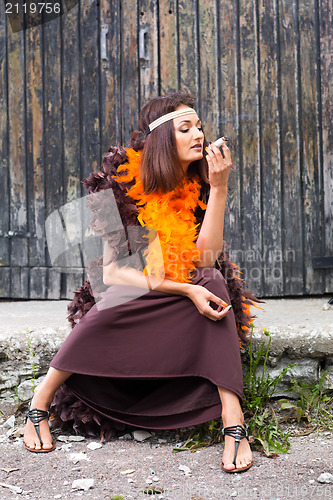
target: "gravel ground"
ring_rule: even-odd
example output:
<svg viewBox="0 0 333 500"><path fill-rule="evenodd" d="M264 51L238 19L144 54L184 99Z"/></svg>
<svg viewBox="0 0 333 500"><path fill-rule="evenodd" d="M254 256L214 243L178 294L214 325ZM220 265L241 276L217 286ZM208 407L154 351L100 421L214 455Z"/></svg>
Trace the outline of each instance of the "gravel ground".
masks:
<svg viewBox="0 0 333 500"><path fill-rule="evenodd" d="M280 500L291 499L333 499L333 435L329 432L314 432L308 436L292 437L290 453L270 459L254 451L254 467L242 474L227 474L221 470L222 443L193 452L173 452L174 445L184 442L189 429L151 432L152 436L143 442L135 441L131 433L130 439L116 438L93 450L90 443L98 443L98 439L85 439L73 442L69 434L63 437L55 430L57 449L44 455L31 453L24 449L22 437L7 437L14 430L0 425L0 500L7 500L21 497L32 500L73 499L80 497L89 500L112 499L114 495L119 495L125 500L130 499L157 498L167 500L220 500L234 498L245 500L256 499ZM83 479L94 480L93 487L86 490L73 489L73 481ZM13 408L2 406L2 425L13 412ZM151 494L154 486L156 491L163 489L163 493ZM291 427L293 431L299 433L301 428ZM17 426L22 425L22 420L18 419ZM15 487L11 489L3 485Z"/></svg>

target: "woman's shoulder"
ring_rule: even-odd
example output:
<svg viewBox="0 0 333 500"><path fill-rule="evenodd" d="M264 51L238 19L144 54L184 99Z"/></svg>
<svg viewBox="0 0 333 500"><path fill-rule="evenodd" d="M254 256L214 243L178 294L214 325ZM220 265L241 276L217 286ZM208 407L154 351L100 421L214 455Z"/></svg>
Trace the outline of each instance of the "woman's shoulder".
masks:
<svg viewBox="0 0 333 500"><path fill-rule="evenodd" d="M131 180L122 179L129 161L128 150L117 146L113 147L111 146L103 158L101 166L99 171L91 172L88 177L82 180L83 184L88 191L88 194L93 194L108 189L112 189L112 198L116 201L117 207L124 225L134 225L138 224L137 219L137 207L133 199L130 198L127 193L131 184ZM106 216L110 217L110 214L103 214Z"/></svg>

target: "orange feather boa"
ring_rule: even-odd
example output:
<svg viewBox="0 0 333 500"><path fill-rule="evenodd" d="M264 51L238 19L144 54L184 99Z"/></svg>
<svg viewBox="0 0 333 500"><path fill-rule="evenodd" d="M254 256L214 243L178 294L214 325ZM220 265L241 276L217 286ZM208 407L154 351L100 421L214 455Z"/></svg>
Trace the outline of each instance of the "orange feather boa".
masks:
<svg viewBox="0 0 333 500"><path fill-rule="evenodd" d="M195 264L200 258L201 252L197 247L195 243L198 233L199 224L195 224L194 210L198 204L203 210L208 206L199 200L200 188L199 178L195 177L190 180L183 180L182 184L172 191L161 194L157 193L145 194L140 175L141 152L133 149L125 149L129 162L121 166L121 171L126 169L127 173L112 177L118 182L130 182L135 178L135 183L127 190L127 194L136 202L138 209L138 220L141 225L148 227L149 251L145 256L147 264L144 271L147 274L153 275L160 280L164 278L183 283L191 281L191 271L195 271ZM154 230L156 230L159 237L160 246L152 244ZM163 262L161 262L161 251L163 256Z"/></svg>

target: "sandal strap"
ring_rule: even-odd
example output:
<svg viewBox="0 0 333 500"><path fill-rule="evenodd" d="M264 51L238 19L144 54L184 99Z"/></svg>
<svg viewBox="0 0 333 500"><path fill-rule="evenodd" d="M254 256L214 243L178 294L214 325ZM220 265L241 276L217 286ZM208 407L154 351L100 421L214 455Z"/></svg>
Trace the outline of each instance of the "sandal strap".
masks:
<svg viewBox="0 0 333 500"><path fill-rule="evenodd" d="M29 409L26 414L26 420L29 418L32 422L35 428L36 432L41 444L41 446L43 446L43 442L40 435L39 428L39 424L42 420L47 419L50 417L50 411L46 410L42 410L35 408L33 409Z"/></svg>
<svg viewBox="0 0 333 500"><path fill-rule="evenodd" d="M50 411L48 410L42 410L35 408L30 410L30 408L27 412L27 417L32 421L34 425L38 424L39 422L50 417Z"/></svg>
<svg viewBox="0 0 333 500"><path fill-rule="evenodd" d="M236 441L240 442L241 439L246 438L248 439L248 427L245 423L245 428L244 428L240 425L232 426L224 428L222 428L221 432L223 436L227 435L233 437Z"/></svg>
<svg viewBox="0 0 333 500"><path fill-rule="evenodd" d="M248 439L248 427L246 423L244 428L240 425L225 427L227 428L222 428L221 432L223 436L227 435L233 437L235 440L235 451L233 464L236 466L236 458L240 441L244 438Z"/></svg>

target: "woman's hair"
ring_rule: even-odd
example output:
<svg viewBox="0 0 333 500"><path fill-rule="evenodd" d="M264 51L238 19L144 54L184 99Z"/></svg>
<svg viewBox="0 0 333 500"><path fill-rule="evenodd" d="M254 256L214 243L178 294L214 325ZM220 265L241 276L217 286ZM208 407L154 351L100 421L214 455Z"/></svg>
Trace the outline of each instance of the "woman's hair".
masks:
<svg viewBox="0 0 333 500"><path fill-rule="evenodd" d="M174 111L181 105L185 105L193 108L194 104L194 98L190 93L182 91L176 91L163 96L156 97L149 101L142 109L139 115L139 123L140 131L136 131L132 133L129 146L137 150L143 149L142 154L140 168L140 174L146 194L158 191L164 193L174 190L184 177L183 170L178 156L175 135L173 120L169 120L156 128L145 138L138 137L145 132L149 124L158 118L166 114ZM208 184L208 167L205 157L201 159L193 162L188 166L187 175L190 178L197 174L202 184ZM204 139L204 147L208 144Z"/></svg>

